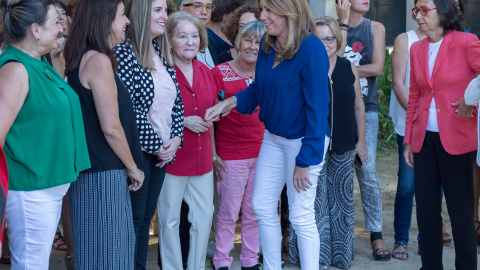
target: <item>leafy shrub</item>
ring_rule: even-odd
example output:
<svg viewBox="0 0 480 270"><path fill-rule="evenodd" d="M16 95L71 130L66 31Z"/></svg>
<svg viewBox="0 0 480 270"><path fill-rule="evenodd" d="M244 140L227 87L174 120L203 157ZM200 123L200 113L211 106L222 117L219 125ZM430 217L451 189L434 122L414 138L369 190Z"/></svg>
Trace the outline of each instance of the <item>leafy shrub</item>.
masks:
<svg viewBox="0 0 480 270"><path fill-rule="evenodd" d="M381 76L377 78L377 88L378 100L380 111L378 115L379 119L378 148L387 147L396 147L396 133L394 129L394 125L389 115L390 95L391 97L392 82L391 55L387 49L386 51L386 57L385 61L384 70Z"/></svg>

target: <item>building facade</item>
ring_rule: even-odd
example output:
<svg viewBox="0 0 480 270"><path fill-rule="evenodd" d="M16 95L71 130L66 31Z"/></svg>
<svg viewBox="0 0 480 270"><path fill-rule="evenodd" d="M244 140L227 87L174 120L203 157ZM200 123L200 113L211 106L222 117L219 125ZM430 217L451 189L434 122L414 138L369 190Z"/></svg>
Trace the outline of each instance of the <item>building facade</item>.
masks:
<svg viewBox="0 0 480 270"><path fill-rule="evenodd" d="M386 30L386 42L387 46L393 46L395 37L401 33L408 31L417 27L417 23L412 17L411 9L414 7L414 0L408 0L405 2L398 0L370 0L370 11L364 16L376 21L382 22L385 26ZM469 32L480 35L480 19L478 19L480 15L480 0L463 0L466 12L466 27ZM308 0L315 18L327 15L329 16L336 17L335 0Z"/></svg>

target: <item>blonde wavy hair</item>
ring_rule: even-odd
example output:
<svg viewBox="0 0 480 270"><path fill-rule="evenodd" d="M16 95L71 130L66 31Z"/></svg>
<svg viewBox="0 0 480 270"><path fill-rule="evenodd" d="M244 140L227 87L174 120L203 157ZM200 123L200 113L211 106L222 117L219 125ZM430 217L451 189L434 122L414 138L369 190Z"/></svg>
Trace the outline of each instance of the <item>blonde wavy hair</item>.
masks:
<svg viewBox="0 0 480 270"><path fill-rule="evenodd" d="M287 17L288 27L288 35L286 44L282 54L284 59L291 59L297 55L300 45L304 38L310 34L316 35L316 27L314 19L308 4L307 0L257 0L259 6L261 1L264 6L272 12L278 15ZM276 37L268 35L267 33L265 41L263 45L263 49L265 53L269 54L271 49L275 47L274 44Z"/></svg>

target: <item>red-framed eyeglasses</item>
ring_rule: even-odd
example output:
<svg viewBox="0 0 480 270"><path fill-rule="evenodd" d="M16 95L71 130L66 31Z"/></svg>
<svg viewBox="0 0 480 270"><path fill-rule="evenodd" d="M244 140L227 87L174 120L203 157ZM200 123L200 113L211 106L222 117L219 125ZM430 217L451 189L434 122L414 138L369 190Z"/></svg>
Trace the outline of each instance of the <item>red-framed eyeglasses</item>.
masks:
<svg viewBox="0 0 480 270"><path fill-rule="evenodd" d="M426 16L429 9L430 10L435 10L438 8L419 7L421 8L414 7L416 8L412 8L412 12L414 16L418 16L417 15L420 10L420 14L423 16Z"/></svg>

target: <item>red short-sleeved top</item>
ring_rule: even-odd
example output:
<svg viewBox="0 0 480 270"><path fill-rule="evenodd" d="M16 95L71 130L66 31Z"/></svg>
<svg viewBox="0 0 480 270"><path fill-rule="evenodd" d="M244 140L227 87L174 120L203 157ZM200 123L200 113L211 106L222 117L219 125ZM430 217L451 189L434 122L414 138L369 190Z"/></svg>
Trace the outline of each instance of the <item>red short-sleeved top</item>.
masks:
<svg viewBox="0 0 480 270"><path fill-rule="evenodd" d="M167 167L167 173L178 176L197 176L205 174L209 172L213 169L213 162L212 145L211 141L210 130L202 133L195 133L184 127L183 147L178 149L175 162ZM192 66L193 70L193 86L191 86L182 72L177 66L175 66L177 78L180 88L181 97L184 105L184 117L197 116L203 119L207 109L215 104L216 94L216 88L209 68L205 65L197 60L193 60Z"/></svg>
<svg viewBox="0 0 480 270"><path fill-rule="evenodd" d="M238 160L258 157L263 138L265 128L263 123L259 120L258 116L259 112L258 107L251 115L241 114L234 108L228 116L222 117L220 121L216 123L215 132L216 151L218 156L225 160ZM247 87L247 83L245 79L240 76L233 70L228 62L219 65L211 70L217 91L223 89L226 93L226 99L243 90Z"/></svg>

